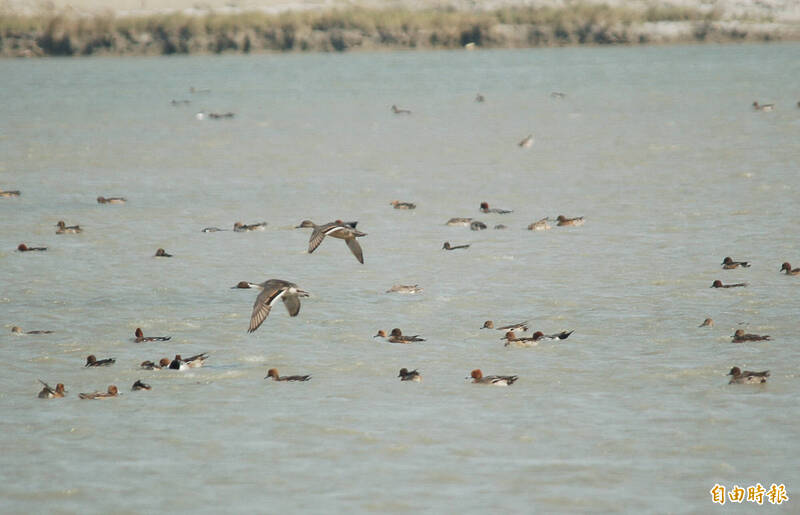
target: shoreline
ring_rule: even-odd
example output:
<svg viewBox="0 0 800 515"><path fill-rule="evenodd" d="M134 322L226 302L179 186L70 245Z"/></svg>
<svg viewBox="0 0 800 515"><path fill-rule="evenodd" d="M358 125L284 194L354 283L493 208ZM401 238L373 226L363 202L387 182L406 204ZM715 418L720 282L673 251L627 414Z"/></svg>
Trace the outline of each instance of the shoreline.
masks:
<svg viewBox="0 0 800 515"><path fill-rule="evenodd" d="M259 12L186 14L178 13L118 16L113 13L82 15L67 10L33 15L0 13L0 57L103 56L134 56L303 52L331 52L391 50L408 50L532 48L538 47L672 44L789 41L800 41L800 23L763 19L723 17L722 12L683 7L640 9L592 4L563 7L515 7L486 11L378 9L356 7L346 9L286 12L277 14Z"/></svg>

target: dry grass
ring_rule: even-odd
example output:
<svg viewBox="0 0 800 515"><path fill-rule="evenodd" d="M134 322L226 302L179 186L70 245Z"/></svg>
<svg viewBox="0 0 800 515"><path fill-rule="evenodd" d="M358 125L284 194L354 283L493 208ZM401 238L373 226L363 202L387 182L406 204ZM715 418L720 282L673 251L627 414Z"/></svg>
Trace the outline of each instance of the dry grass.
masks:
<svg viewBox="0 0 800 515"><path fill-rule="evenodd" d="M116 17L110 14L87 18L64 12L27 16L0 13L0 55L51 55L204 53L266 51L338 51L361 48L455 48L468 43L486 47L510 47L573 44L603 44L647 42L647 38L632 33L630 29L648 22L688 22L698 25L706 38L710 25L721 17L716 11L705 11L684 7L655 7L644 10L595 4L577 4L564 8L542 7L513 7L490 11L369 9L357 7L340 10L289 12L274 15L262 13L190 15L180 14Z"/></svg>

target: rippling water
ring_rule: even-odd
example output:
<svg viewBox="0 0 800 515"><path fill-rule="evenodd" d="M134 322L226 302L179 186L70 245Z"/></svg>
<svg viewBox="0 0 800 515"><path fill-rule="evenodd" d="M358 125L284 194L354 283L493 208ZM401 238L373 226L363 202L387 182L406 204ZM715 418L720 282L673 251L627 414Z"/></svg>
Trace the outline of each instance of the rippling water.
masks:
<svg viewBox="0 0 800 515"><path fill-rule="evenodd" d="M796 455L799 278L777 273L783 260L800 267L797 239L800 109L798 44L453 52L0 61L0 188L22 190L21 198L0 198L1 428L0 507L4 512L307 511L436 512L707 512L712 486L784 483L791 498L800 486ZM279 305L256 333L245 333L256 292L229 288L240 280L259 282L273 277L291 280L312 293L294 319ZM292 228L305 218L359 220L366 263L360 266L341 240L326 240L312 256L305 252L309 231ZM503 324L527 319L543 332L576 329L568 340L527 349L504 348L498 331L478 330L486 318ZM138 370L142 360L209 351L208 366L185 373ZM766 386L728 386L725 374L734 365L773 372ZM586 216L586 226L538 232L523 230L532 221L559 214ZM484 388L463 381L471 369L521 376L511 388ZM371 337L394 326L428 339L419 345L393 345ZM268 221L266 232L202 234L202 227ZM38 379L67 384L67 399L37 400ZM122 397L100 403L78 400L77 393L104 389L112 383L121 387ZM309 383L279 384L262 380L270 366L286 374L313 374ZM491 226L484 232L443 225L452 216L475 217ZM770 342L732 344L729 336L738 328L773 336ZM413 297L383 293L395 283L419 284L425 291ZM173 335L168 343L133 343L136 326L151 335ZM754 263L746 270L722 271L719 263L727 255ZM82 368L88 354L118 359L112 368ZM59 220L85 227L81 235L54 235L54 224ZM57 331L50 336L12 336L12 325ZM511 215L483 215L477 209L480 201L515 210ZM419 368L422 384L400 383L399 367ZM199 110L236 113L234 120L195 120ZM750 284L746 289L709 289L714 279ZM17 253L19 242L49 246L47 253ZM97 195L128 197L124 206L96 204ZM414 212L391 209L393 198L418 203ZM778 104L774 113L754 112L752 100ZM472 245L467 251L440 251L445 241ZM139 377L154 387L149 393L128 390ZM537 140L529 150L515 144L530 132ZM411 116L392 115L391 104L413 109ZM170 260L152 257L158 246L175 255ZM710 315L714 328L696 327Z"/></svg>

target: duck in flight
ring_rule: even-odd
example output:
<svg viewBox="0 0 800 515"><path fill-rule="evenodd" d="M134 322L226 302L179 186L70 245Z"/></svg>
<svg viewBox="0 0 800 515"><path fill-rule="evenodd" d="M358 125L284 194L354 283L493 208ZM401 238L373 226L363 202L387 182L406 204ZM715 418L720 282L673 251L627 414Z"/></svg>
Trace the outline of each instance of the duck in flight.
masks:
<svg viewBox="0 0 800 515"><path fill-rule="evenodd" d="M270 279L256 286L262 290L256 299L253 308L248 331L250 333L254 332L264 321L269 314L272 307L279 299L283 301L291 317L297 316L300 310L300 304L299 297L308 297L309 293L298 288L296 284L286 281L278 279Z"/></svg>

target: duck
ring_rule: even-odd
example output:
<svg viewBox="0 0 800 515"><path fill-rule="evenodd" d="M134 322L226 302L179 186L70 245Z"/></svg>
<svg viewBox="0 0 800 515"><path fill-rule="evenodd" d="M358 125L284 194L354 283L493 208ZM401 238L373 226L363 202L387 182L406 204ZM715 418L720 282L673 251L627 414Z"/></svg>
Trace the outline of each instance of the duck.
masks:
<svg viewBox="0 0 800 515"><path fill-rule="evenodd" d="M19 190L9 191L1 190L0 188L0 197L10 198L13 197L19 197L21 194Z"/></svg>
<svg viewBox="0 0 800 515"><path fill-rule="evenodd" d="M800 268L796 268L792 269L790 263L786 262L784 262L781 267L780 271L785 271L786 275L800 275Z"/></svg>
<svg viewBox="0 0 800 515"><path fill-rule="evenodd" d="M481 328L495 329L506 332L515 332L517 331L524 332L528 330L528 321L524 321L520 323L511 324L504 326L495 328L494 324L492 320L486 320Z"/></svg>
<svg viewBox="0 0 800 515"><path fill-rule="evenodd" d="M55 331L49 330L41 330L23 331L22 327L16 326L11 327L11 332L15 334L51 334Z"/></svg>
<svg viewBox="0 0 800 515"><path fill-rule="evenodd" d="M568 218L563 215L559 215L556 220L558 221L557 226L582 226L585 222L584 217L580 217Z"/></svg>
<svg viewBox="0 0 800 515"><path fill-rule="evenodd" d="M235 285L230 288L233 289L247 289L258 288L259 286L258 284L249 282L250 281L240 281Z"/></svg>
<svg viewBox="0 0 800 515"><path fill-rule="evenodd" d="M389 342L394 343L409 344L407 343L427 341L418 335L409 336L403 335L401 330L398 328L394 328L387 337L385 331L379 330L378 332L373 338L379 337L386 338Z"/></svg>
<svg viewBox="0 0 800 515"><path fill-rule="evenodd" d="M759 384L766 383L767 379L770 375L770 371L766 370L761 372L743 371L738 367L734 366L727 375L732 376L728 384Z"/></svg>
<svg viewBox="0 0 800 515"><path fill-rule="evenodd" d="M416 208L416 204L409 202L403 202L398 200L394 200L389 203L394 206L394 209L408 210L412 210Z"/></svg>
<svg viewBox="0 0 800 515"><path fill-rule="evenodd" d="M86 362L85 367L92 367L109 366L115 363L115 358L108 358L99 360L93 355L88 355Z"/></svg>
<svg viewBox="0 0 800 515"><path fill-rule="evenodd" d="M183 359L180 354L176 354L174 359L169 363L169 369L178 370L185 370L189 368L198 368L203 366L204 362L208 357L207 353L202 353Z"/></svg>
<svg viewBox="0 0 800 515"><path fill-rule="evenodd" d="M294 228L318 228L317 224L310 220L304 220L298 225ZM342 222L346 225L353 229L357 229L356 228L358 221L352 221L348 222Z"/></svg>
<svg viewBox="0 0 800 515"><path fill-rule="evenodd" d="M412 112L411 110L403 108L399 108L395 105L392 105L391 108L392 112L396 114L411 114Z"/></svg>
<svg viewBox="0 0 800 515"><path fill-rule="evenodd" d="M730 257L725 257L721 264L723 269L735 269L740 266L746 268L751 266L749 262L743 261L735 261Z"/></svg>
<svg viewBox="0 0 800 515"><path fill-rule="evenodd" d="M216 227L206 227L201 230L201 232L206 233L218 232L223 231L227 231L227 229L224 229Z"/></svg>
<svg viewBox="0 0 800 515"><path fill-rule="evenodd" d="M406 381L421 382L422 379L420 373L416 369L411 371L406 368L401 368L398 375L401 379L401 381Z"/></svg>
<svg viewBox="0 0 800 515"><path fill-rule="evenodd" d="M46 383L39 378L39 382L45 387L39 392L38 397L43 399L62 398L65 396L65 387L63 383L58 383L55 389L52 388Z"/></svg>
<svg viewBox="0 0 800 515"><path fill-rule="evenodd" d="M167 258L172 257L172 254L167 253L164 248L158 248L154 256L155 257L165 257Z"/></svg>
<svg viewBox="0 0 800 515"><path fill-rule="evenodd" d="M72 234L81 233L82 231L81 227L77 225L71 226L66 226L65 222L62 220L56 224L57 229L56 234Z"/></svg>
<svg viewBox="0 0 800 515"><path fill-rule="evenodd" d="M159 370L163 369L168 368L171 362L168 358L163 358L157 363L150 361L145 361L140 364L140 368L148 370Z"/></svg>
<svg viewBox="0 0 800 515"><path fill-rule="evenodd" d="M17 248L18 252L39 251L46 251L48 247L29 247L24 243L20 243Z"/></svg>
<svg viewBox="0 0 800 515"><path fill-rule="evenodd" d="M534 346L538 345L538 339L533 336L527 337L517 337L513 331L508 331L505 335L501 340L506 339L504 346L512 346L510 345L527 347Z"/></svg>
<svg viewBox="0 0 800 515"><path fill-rule="evenodd" d="M474 231L483 230L487 229L487 225L484 223L480 221L472 221L470 224L470 229Z"/></svg>
<svg viewBox="0 0 800 515"><path fill-rule="evenodd" d="M529 148L533 145L534 141L534 137L533 134L530 134L518 143L518 146L522 148Z"/></svg>
<svg viewBox="0 0 800 515"><path fill-rule="evenodd" d="M362 264L364 263L363 252L356 238L366 236L367 234L357 230L353 227L339 220L319 226L315 226L309 240L308 253L311 254L322 242L326 236L329 236L345 240L346 244L358 261Z"/></svg>
<svg viewBox="0 0 800 515"><path fill-rule="evenodd" d="M562 92L557 92L555 91L550 93L551 98L560 99L564 99L566 96L566 94Z"/></svg>
<svg viewBox="0 0 800 515"><path fill-rule="evenodd" d="M758 111L762 111L766 112L773 111L775 106L774 104L759 104L758 101L754 101L752 105L754 109Z"/></svg>
<svg viewBox="0 0 800 515"><path fill-rule="evenodd" d="M280 376L276 368L270 368L268 372L264 379L271 378L275 381L283 382L284 381L301 381L299 382L307 381L311 379L311 375L298 375L284 376Z"/></svg>
<svg viewBox="0 0 800 515"><path fill-rule="evenodd" d="M169 336L145 337L141 328L136 328L135 333L135 342L139 343L142 342L164 341L168 341L172 338Z"/></svg>
<svg viewBox="0 0 800 515"><path fill-rule="evenodd" d="M551 225L548 224L549 218L543 218L539 220L528 225L526 229L533 231L540 231L547 230L551 229Z"/></svg>
<svg viewBox="0 0 800 515"><path fill-rule="evenodd" d="M723 284L720 280L715 280L712 284L711 288L727 288L742 287L746 287L748 283L745 283Z"/></svg>
<svg viewBox="0 0 800 515"><path fill-rule="evenodd" d="M509 228L505 225L503 224L498 224L494 226L493 229L498 230L503 230Z"/></svg>
<svg viewBox="0 0 800 515"><path fill-rule="evenodd" d="M562 340L567 339L575 330L571 330L569 331L561 331L563 332L547 335L543 334L541 331L537 331L532 334L532 337L537 341L541 341Z"/></svg>
<svg viewBox="0 0 800 515"><path fill-rule="evenodd" d="M445 241L442 248L444 250L450 250L465 249L470 247L470 245L468 244L452 246L451 245L449 241Z"/></svg>
<svg viewBox="0 0 800 515"><path fill-rule="evenodd" d="M518 379L517 375L504 376L498 375L483 376L481 369L474 369L466 379L472 379L472 383L499 386L507 386L513 384Z"/></svg>
<svg viewBox="0 0 800 515"><path fill-rule="evenodd" d="M475 98L475 102L481 103L485 101L485 97L480 93L477 93L476 97Z"/></svg>
<svg viewBox="0 0 800 515"><path fill-rule="evenodd" d="M96 201L100 204L123 204L127 202L126 198L122 197L109 197L107 198L102 196L98 196Z"/></svg>
<svg viewBox="0 0 800 515"><path fill-rule="evenodd" d="M132 386L132 391L145 390L151 390L151 386L149 384L145 383L140 380L137 380Z"/></svg>
<svg viewBox="0 0 800 515"><path fill-rule="evenodd" d="M497 208L490 208L488 202L480 202L480 211L484 213L508 214L513 212L513 210L509 210Z"/></svg>
<svg viewBox="0 0 800 515"><path fill-rule="evenodd" d="M232 118L236 115L232 112L219 113L211 112L212 113L208 113L208 117L212 119L219 119Z"/></svg>
<svg viewBox="0 0 800 515"><path fill-rule="evenodd" d="M249 326L248 333L251 333L260 327L269 314L272 307L279 299L282 300L290 316L294 317L298 315L301 306L299 297L308 297L309 293L301 289L294 283L279 279L270 279L262 283L254 286L262 290L257 297L254 303Z"/></svg>
<svg viewBox="0 0 800 515"><path fill-rule="evenodd" d="M732 337L732 342L737 343L749 341L764 341L772 339L769 335L759 335L747 333L742 329L737 329Z"/></svg>
<svg viewBox="0 0 800 515"><path fill-rule="evenodd" d="M455 217L448 220L445 225L452 226L468 226L472 223L472 218Z"/></svg>
<svg viewBox="0 0 800 515"><path fill-rule="evenodd" d="M93 400L100 399L100 400L118 396L118 388L114 385L110 385L107 390L107 392L79 393L79 399L86 399Z"/></svg>
<svg viewBox="0 0 800 515"><path fill-rule="evenodd" d="M238 232L257 231L255 230L261 231L265 230L266 226L267 226L267 222L263 222L246 225L241 222L236 222L233 227L233 232Z"/></svg>
<svg viewBox="0 0 800 515"><path fill-rule="evenodd" d="M413 285L405 285L395 284L388 290L384 293L393 293L414 294L423 292L423 288L419 287L417 284Z"/></svg>
<svg viewBox="0 0 800 515"><path fill-rule="evenodd" d="M714 325L713 319L711 318L707 318L697 327L710 327Z"/></svg>

